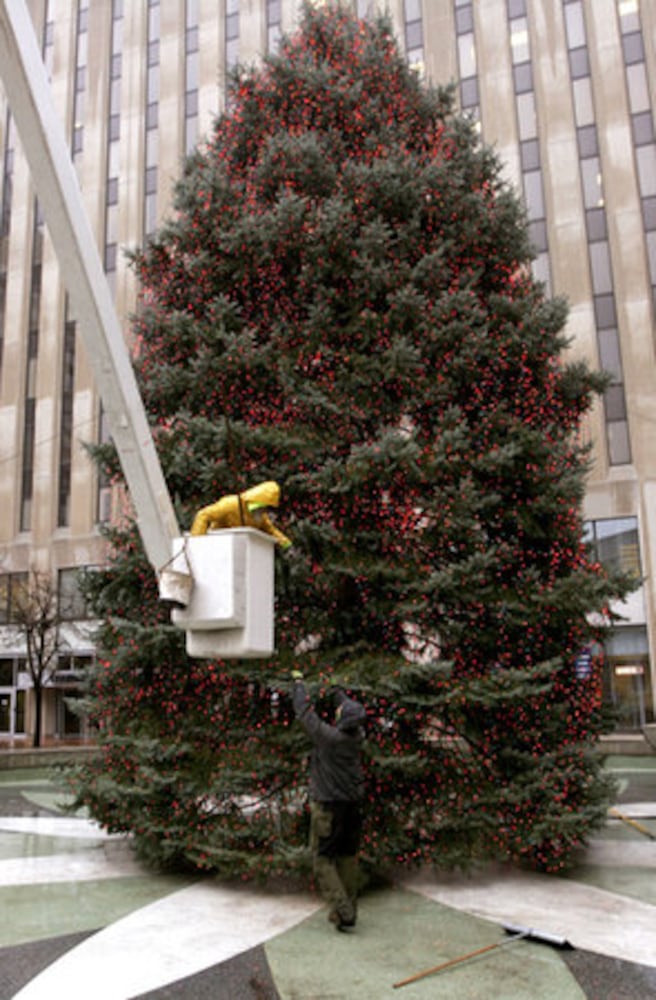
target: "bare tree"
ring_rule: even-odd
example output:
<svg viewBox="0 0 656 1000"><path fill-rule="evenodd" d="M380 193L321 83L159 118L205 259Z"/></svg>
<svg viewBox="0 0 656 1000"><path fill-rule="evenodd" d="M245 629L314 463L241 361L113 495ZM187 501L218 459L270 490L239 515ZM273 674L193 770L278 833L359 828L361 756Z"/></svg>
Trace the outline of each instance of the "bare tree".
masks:
<svg viewBox="0 0 656 1000"><path fill-rule="evenodd" d="M33 746L41 746L42 724L42 701L43 691L57 668L59 655L64 646L60 631L61 613L56 585L51 574L32 570L29 574L27 580L12 596L12 622L24 637L26 652L26 667L32 683L35 702L35 720Z"/></svg>

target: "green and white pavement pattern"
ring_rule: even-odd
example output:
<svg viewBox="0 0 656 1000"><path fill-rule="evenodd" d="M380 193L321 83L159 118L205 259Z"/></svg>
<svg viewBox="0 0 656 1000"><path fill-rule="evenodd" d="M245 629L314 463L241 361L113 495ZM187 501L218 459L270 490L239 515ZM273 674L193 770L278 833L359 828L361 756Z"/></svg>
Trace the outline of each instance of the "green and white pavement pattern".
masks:
<svg viewBox="0 0 656 1000"><path fill-rule="evenodd" d="M511 922L565 937L576 947L656 968L656 888L656 844L615 818L583 854L578 868L566 877L543 876L502 866L470 877L419 872L398 886L367 892L361 902L357 933L338 935L326 921L326 911L311 893L290 894L203 879L148 874L133 858L127 837L110 837L84 816L0 815L0 948L82 932L94 932L44 970L16 994L15 1000L52 1000L53 996L87 1000L91 980L94 1000L124 1000L188 977L263 943L280 1000L369 1000L395 996L404 1000L490 997L490 989L505 1000L579 1000L585 995L557 949L527 940L509 943L501 924ZM45 775L0 773L0 792L55 813L62 800ZM498 941L505 946L450 969L395 990L393 984L427 968ZM640 816L640 823L656 833L652 804L622 806L622 814Z"/></svg>

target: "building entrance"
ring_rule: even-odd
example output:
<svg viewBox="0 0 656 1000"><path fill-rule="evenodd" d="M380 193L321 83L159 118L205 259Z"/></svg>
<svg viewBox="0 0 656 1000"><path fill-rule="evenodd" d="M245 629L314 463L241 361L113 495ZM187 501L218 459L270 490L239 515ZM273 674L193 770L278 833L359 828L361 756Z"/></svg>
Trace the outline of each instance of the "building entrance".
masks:
<svg viewBox="0 0 656 1000"><path fill-rule="evenodd" d="M0 738L10 739L16 736L25 736L25 690L12 688L0 688Z"/></svg>
<svg viewBox="0 0 656 1000"><path fill-rule="evenodd" d="M12 735L13 704L14 692L11 690L0 690L0 736L7 736Z"/></svg>

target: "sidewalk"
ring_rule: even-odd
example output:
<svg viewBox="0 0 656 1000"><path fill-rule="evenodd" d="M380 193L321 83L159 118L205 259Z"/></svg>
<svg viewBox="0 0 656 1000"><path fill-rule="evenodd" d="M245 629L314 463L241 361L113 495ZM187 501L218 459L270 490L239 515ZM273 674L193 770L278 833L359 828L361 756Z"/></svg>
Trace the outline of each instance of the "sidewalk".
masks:
<svg viewBox="0 0 656 1000"><path fill-rule="evenodd" d="M136 864L125 837L109 837L86 819L64 817L46 770L0 771L0 1000L76 1000L92 996L97 1000L377 1000L391 996L406 1000L488 1000L491 992L496 1000L645 1000L656 995L656 843L626 820L631 818L656 837L656 757L612 757L607 763L620 780L617 808L625 820L612 816L567 878L521 873L510 866L492 866L470 877L419 872L363 895L356 934L339 934L328 924L322 903L309 892L285 893L180 876L156 876ZM465 963L397 989L393 985L439 963L498 942L505 945ZM510 922L568 939L571 951L528 940L510 941L501 925Z"/></svg>

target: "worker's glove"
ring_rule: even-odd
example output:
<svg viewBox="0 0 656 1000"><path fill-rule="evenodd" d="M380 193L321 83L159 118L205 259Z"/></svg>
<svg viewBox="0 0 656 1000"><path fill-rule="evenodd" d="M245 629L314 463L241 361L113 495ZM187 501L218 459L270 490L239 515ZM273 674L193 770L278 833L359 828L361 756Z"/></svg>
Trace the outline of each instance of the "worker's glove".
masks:
<svg viewBox="0 0 656 1000"><path fill-rule="evenodd" d="M301 671L297 670L292 670L291 672L291 676L294 681L304 680L303 679L303 674Z"/></svg>

